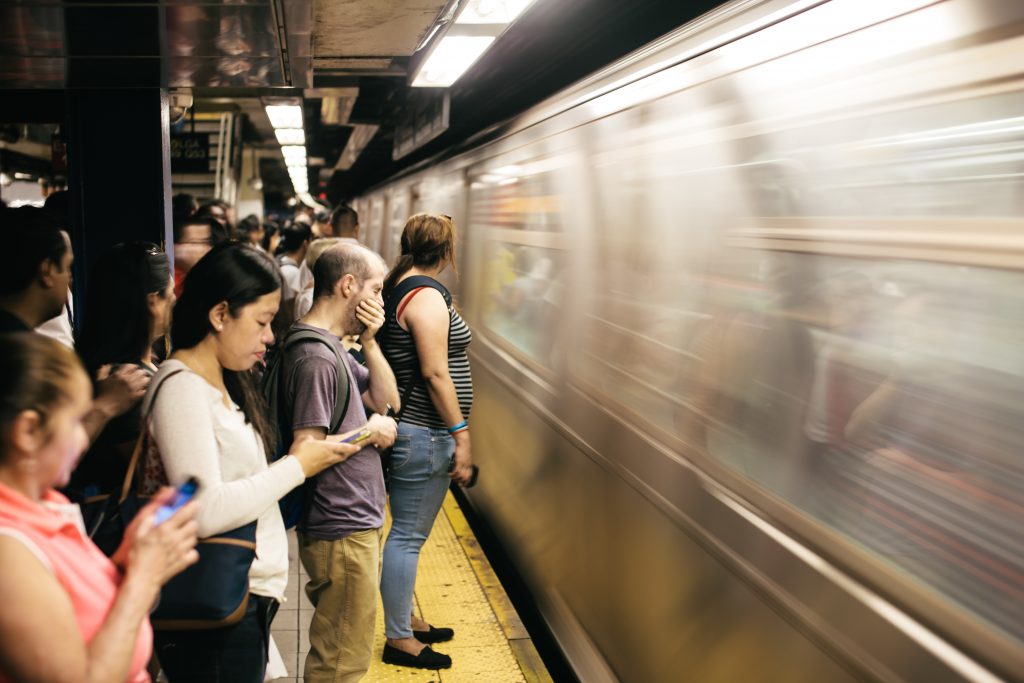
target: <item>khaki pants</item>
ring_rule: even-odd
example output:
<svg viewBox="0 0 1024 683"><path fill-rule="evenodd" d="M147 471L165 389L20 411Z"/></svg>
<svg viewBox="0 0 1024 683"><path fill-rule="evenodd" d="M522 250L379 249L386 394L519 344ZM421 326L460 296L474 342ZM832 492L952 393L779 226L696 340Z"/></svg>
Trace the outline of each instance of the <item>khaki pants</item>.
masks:
<svg viewBox="0 0 1024 683"><path fill-rule="evenodd" d="M372 653L382 552L383 529L374 529L354 533L342 539L330 541L311 538L302 533L298 534L299 557L310 579L304 589L315 609L310 628L310 650L306 658L304 679L306 683L356 683L368 672Z"/></svg>

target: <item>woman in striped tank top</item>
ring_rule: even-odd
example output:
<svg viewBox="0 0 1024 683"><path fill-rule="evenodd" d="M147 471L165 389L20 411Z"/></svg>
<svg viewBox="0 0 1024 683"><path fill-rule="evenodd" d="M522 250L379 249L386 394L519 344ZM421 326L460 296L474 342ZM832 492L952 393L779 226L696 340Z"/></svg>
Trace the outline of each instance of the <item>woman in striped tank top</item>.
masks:
<svg viewBox="0 0 1024 683"><path fill-rule="evenodd" d="M464 485L470 482L473 470L468 422L473 393L467 349L471 339L470 329L452 305L450 293L435 278L454 261L455 235L451 217L418 213L407 221L401 239L401 257L384 284L386 322L378 337L402 392L401 412L391 461L389 494L393 524L384 548L381 589L385 613L386 644L382 658L388 663L430 669L449 668L452 660L425 645L451 639L454 631L411 620L413 592L420 550L431 529L451 480Z"/></svg>

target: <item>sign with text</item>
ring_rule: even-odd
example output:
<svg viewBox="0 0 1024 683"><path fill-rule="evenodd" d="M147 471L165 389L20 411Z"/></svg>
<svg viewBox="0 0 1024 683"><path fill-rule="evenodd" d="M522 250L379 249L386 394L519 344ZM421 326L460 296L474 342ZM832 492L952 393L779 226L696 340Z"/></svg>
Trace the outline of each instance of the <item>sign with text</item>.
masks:
<svg viewBox="0 0 1024 683"><path fill-rule="evenodd" d="M170 160L172 173L210 173L209 160L210 156L209 143L209 134L203 133L183 133L170 135Z"/></svg>

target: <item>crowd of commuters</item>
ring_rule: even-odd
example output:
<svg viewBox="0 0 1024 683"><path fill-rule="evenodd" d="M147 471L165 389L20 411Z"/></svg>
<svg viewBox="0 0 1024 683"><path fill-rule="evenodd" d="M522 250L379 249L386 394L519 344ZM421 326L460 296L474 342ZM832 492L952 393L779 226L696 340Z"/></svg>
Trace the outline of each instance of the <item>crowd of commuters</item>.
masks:
<svg viewBox="0 0 1024 683"><path fill-rule="evenodd" d="M287 538L279 501L298 489L305 504L297 524L300 559L310 578L304 590L315 608L305 669L306 681L359 681L370 667L379 589L385 606L385 663L430 669L451 667L451 658L429 647L454 637L453 629L433 626L412 614L412 596L419 554L451 481L469 485L473 472L468 423L472 392L466 348L471 334L436 276L454 263L455 230L450 217L420 214L410 218L402 235L402 256L393 269L359 242L358 215L349 206L276 225L251 215L236 223L232 206L174 196L174 264L154 243L120 243L98 258L90 274L77 337L56 342L37 329L66 314L69 326L72 247L61 211L0 208L0 410L0 563L0 681L146 681L159 670L171 681L263 681L271 648L270 626L285 595L288 572ZM197 542L246 525L255 526L255 558L248 567L248 600L232 624L199 630L150 626L149 613L166 582L199 560ZM112 526L110 513L131 489L149 504ZM190 478L201 483L196 499L167 517L164 510ZM269 397L259 378L269 373L267 353L281 380ZM384 540L385 506L390 505L394 525ZM389 449L389 494L380 456Z"/></svg>

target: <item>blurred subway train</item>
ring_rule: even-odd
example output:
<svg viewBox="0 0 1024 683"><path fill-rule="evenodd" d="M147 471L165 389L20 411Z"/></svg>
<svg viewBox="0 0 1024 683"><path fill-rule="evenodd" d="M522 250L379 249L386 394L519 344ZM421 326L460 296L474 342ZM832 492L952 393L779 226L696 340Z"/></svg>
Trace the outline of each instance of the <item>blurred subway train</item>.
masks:
<svg viewBox="0 0 1024 683"><path fill-rule="evenodd" d="M405 219L420 211L452 214L460 231L456 302L473 327L473 450L483 476L467 497L496 530L537 598L544 617L582 681L992 681L1024 677L1024 12L1017 0L765 1L731 2L456 149L375 188L357 201L367 243L393 263Z"/></svg>

